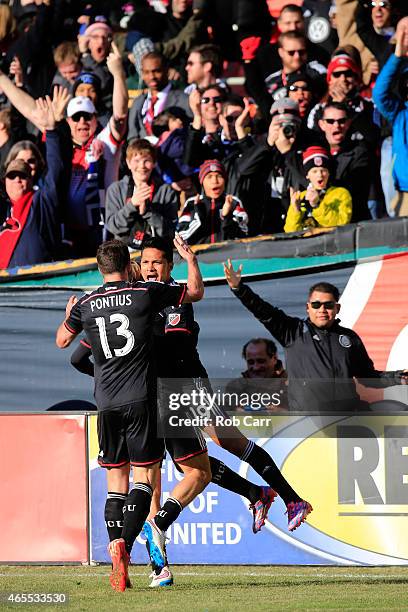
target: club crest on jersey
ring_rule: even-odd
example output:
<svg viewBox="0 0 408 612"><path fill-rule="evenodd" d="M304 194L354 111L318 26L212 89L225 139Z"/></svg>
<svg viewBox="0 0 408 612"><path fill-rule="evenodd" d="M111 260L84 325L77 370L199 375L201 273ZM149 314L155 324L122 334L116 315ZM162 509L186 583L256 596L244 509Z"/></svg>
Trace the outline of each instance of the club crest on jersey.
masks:
<svg viewBox="0 0 408 612"><path fill-rule="evenodd" d="M168 322L170 326L176 326L180 321L180 314L174 313L172 313L168 315Z"/></svg>
<svg viewBox="0 0 408 612"><path fill-rule="evenodd" d="M351 347L352 344L350 338L346 335L340 335L339 338L339 342L342 347L347 348Z"/></svg>

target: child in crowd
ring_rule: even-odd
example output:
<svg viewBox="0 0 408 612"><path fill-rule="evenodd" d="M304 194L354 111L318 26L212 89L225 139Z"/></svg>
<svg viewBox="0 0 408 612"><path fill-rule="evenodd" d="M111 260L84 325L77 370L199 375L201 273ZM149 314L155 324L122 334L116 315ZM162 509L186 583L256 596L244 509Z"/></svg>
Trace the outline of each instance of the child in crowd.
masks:
<svg viewBox="0 0 408 612"><path fill-rule="evenodd" d="M152 236L173 237L175 225L177 220L178 200L178 194L169 184L164 184L154 172L156 161L156 149L151 143L144 139L136 139L128 145L126 153L126 162L131 176L126 176L110 185L106 195L106 230L116 238L125 241L131 249L139 249L144 239Z"/></svg>
<svg viewBox="0 0 408 612"><path fill-rule="evenodd" d="M303 154L303 167L306 178L309 182L307 190L302 192L297 191L293 193L288 211L284 228L284 232L291 232L298 231L312 227L333 227L349 223L352 216L352 199L349 191L342 187L328 186L330 175L330 156L325 148L317 146L313 146L306 149Z"/></svg>
<svg viewBox="0 0 408 612"><path fill-rule="evenodd" d="M246 237L248 230L248 216L241 202L237 197L225 193L226 172L222 163L217 160L207 160L201 166L199 172L199 181L202 187L202 193L187 200L179 220L178 230L183 239L190 244L205 243L213 243L218 241Z"/></svg>

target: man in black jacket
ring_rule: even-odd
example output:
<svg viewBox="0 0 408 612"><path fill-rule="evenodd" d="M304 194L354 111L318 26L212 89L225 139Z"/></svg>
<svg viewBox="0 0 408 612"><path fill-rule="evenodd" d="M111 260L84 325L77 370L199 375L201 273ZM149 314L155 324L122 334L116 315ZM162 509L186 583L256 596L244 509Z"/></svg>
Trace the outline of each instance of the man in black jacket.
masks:
<svg viewBox="0 0 408 612"><path fill-rule="evenodd" d="M234 294L243 304L268 330L285 349L289 386L288 392L290 409L300 411L350 411L367 409L368 405L360 399L355 386L354 377L366 386L380 388L401 384L407 384L408 370L390 371L376 371L361 339L352 329L342 327L337 316L340 310L338 289L333 284L322 282L310 287L306 308L308 316L306 320L289 316L281 310L264 301L247 286L241 282L242 265L235 271L229 259L224 268L227 281Z"/></svg>

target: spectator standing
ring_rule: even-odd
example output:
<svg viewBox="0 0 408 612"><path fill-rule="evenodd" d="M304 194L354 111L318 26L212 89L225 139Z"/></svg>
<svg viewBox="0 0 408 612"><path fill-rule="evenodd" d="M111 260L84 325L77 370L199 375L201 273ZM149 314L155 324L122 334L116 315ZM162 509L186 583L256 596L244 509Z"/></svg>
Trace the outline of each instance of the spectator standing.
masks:
<svg viewBox="0 0 408 612"><path fill-rule="evenodd" d="M112 100L113 82L112 75L107 64L107 59L111 51L112 33L112 29L105 21L96 21L88 26L83 35L78 35L78 45L82 55L82 63L85 71L94 73L99 77L101 84L101 94L104 105L111 109L112 107Z"/></svg>
<svg viewBox="0 0 408 612"><path fill-rule="evenodd" d="M185 93L189 94L196 88L202 91L211 85L217 84L225 88L225 83L220 79L222 72L222 60L219 48L211 44L204 44L192 48L189 54L185 67L187 78L188 86L185 90Z"/></svg>
<svg viewBox="0 0 408 612"><path fill-rule="evenodd" d="M36 100L36 117L38 122L46 132L47 138L46 142L47 170L43 186L34 192L30 165L21 159L15 159L8 164L5 171L5 191L8 197L0 203L0 269L46 262L57 258L61 240L60 229L59 181L64 171L59 146L59 138L55 125L55 117L52 106L51 99Z"/></svg>
<svg viewBox="0 0 408 612"><path fill-rule="evenodd" d="M408 17L401 22L397 28L395 52L389 58L383 69L378 76L373 93L375 102L380 112L392 124L393 146L393 174L396 190L396 194L390 205L397 216L408 216L408 174L407 170L408 148L407 138L408 120ZM399 95L394 94L393 86L397 84Z"/></svg>
<svg viewBox="0 0 408 612"><path fill-rule="evenodd" d="M299 231L303 229L318 227L334 227L349 223L352 216L352 202L350 193L344 187L334 187L329 185L330 171L330 160L328 152L322 148L317 146L306 149L303 154L303 165L305 176L309 183L306 191L293 193L284 228L285 232Z"/></svg>
<svg viewBox="0 0 408 612"><path fill-rule="evenodd" d="M356 389L355 379L359 379L361 383L368 387L383 388L394 385L407 384L408 370L390 371L377 371L365 348L363 342L353 330L341 326L337 316L340 310L338 288L329 283L317 283L310 288L306 302L307 320L289 316L285 312L263 300L241 281L242 266L235 271L230 260L224 267L227 281L234 294L242 303L266 328L285 349L286 361L289 382L288 389L290 410L309 411L346 411L367 409L368 404L360 399Z"/></svg>
<svg viewBox="0 0 408 612"><path fill-rule="evenodd" d="M179 219L178 231L184 240L190 244L207 243L212 243L223 240L245 237L248 232L248 216L239 199L233 195L225 193L226 175L224 166L217 160L208 160L200 166L199 179L203 190L203 194L188 199Z"/></svg>
<svg viewBox="0 0 408 612"><path fill-rule="evenodd" d="M52 82L52 85L58 85L62 86L68 90L71 95L73 92L73 87L76 80L79 76L82 70L81 55L77 44L71 41L65 41L59 45L54 51L53 56L55 65L57 69Z"/></svg>
<svg viewBox="0 0 408 612"><path fill-rule="evenodd" d="M129 130L128 139L139 138L153 135L152 125L153 119L164 110L169 107L179 107L185 110L189 116L191 113L188 103L188 98L185 93L175 89L168 79L168 69L164 57L158 52L152 51L143 56L142 63L142 77L147 86L148 90L146 94L142 94L135 99L130 110L129 117Z"/></svg>
<svg viewBox="0 0 408 612"><path fill-rule="evenodd" d="M110 185L107 191L106 202L106 228L114 237L123 241L133 250L139 249L144 239L154 236L173 238L177 220L178 196L171 186L163 183L153 173L156 161L157 150L146 140L140 139L131 141L126 150L126 162L131 174Z"/></svg>

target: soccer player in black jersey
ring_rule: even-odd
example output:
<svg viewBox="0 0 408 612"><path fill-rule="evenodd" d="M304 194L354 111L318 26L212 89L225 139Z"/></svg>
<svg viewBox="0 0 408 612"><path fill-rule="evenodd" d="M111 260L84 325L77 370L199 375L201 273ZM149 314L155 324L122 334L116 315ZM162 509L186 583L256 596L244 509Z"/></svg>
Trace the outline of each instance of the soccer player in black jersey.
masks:
<svg viewBox="0 0 408 612"><path fill-rule="evenodd" d="M173 285L157 282L129 284L128 279L130 261L128 249L121 241L114 240L103 243L97 250L98 267L104 278L103 286L77 300L74 295L68 301L65 319L57 329L56 342L60 349L70 345L75 336L83 330L91 343L95 370L95 397L98 408L98 436L100 448L99 464L107 469L108 496L104 515L115 514L116 505L123 511L124 519L120 535L111 541L109 546L112 562L111 586L116 590L123 591L129 586L128 566L131 549L149 512L153 489L160 475L159 469L164 452L164 442L157 435L156 394L156 379L152 361L152 334L155 314L167 306L193 302L203 298L204 288L196 258L189 247L177 236L174 241L175 246L188 265L187 285ZM211 471L205 448L201 454L179 463L186 476L178 484L158 514L163 521L172 523L181 511L210 481ZM133 469L134 488L129 492L129 462Z"/></svg>
<svg viewBox="0 0 408 612"><path fill-rule="evenodd" d="M229 468L222 461L209 456L212 474L212 482L247 498L250 502L253 513L253 530L256 534L264 524L269 508L278 492L288 507L301 499L284 478L273 460L265 450L246 438L236 427L229 427L228 436L223 428L210 427L207 432L217 444L248 462L270 486L259 486L243 478ZM195 319L192 304L166 307L156 316L154 330L156 367L158 376L164 378L179 378L200 380L209 388L208 375L200 359L197 349L199 327ZM145 241L142 248L141 273L144 280L174 283L171 279L171 272L173 265L173 253L167 242L160 238L152 238ZM202 453L200 437L189 434L186 438L166 436L166 447L173 460L177 463L178 459L187 454ZM79 371L92 375L93 366L89 359L90 347L86 340L82 340L81 345L72 356L71 362ZM172 578L169 567L152 559L152 564L156 571L152 576L152 586L159 586L171 584ZM149 517L154 517L160 507L160 488L158 483L154 492ZM118 505L116 518L116 523L121 521L121 510ZM295 528L301 523L294 522Z"/></svg>

